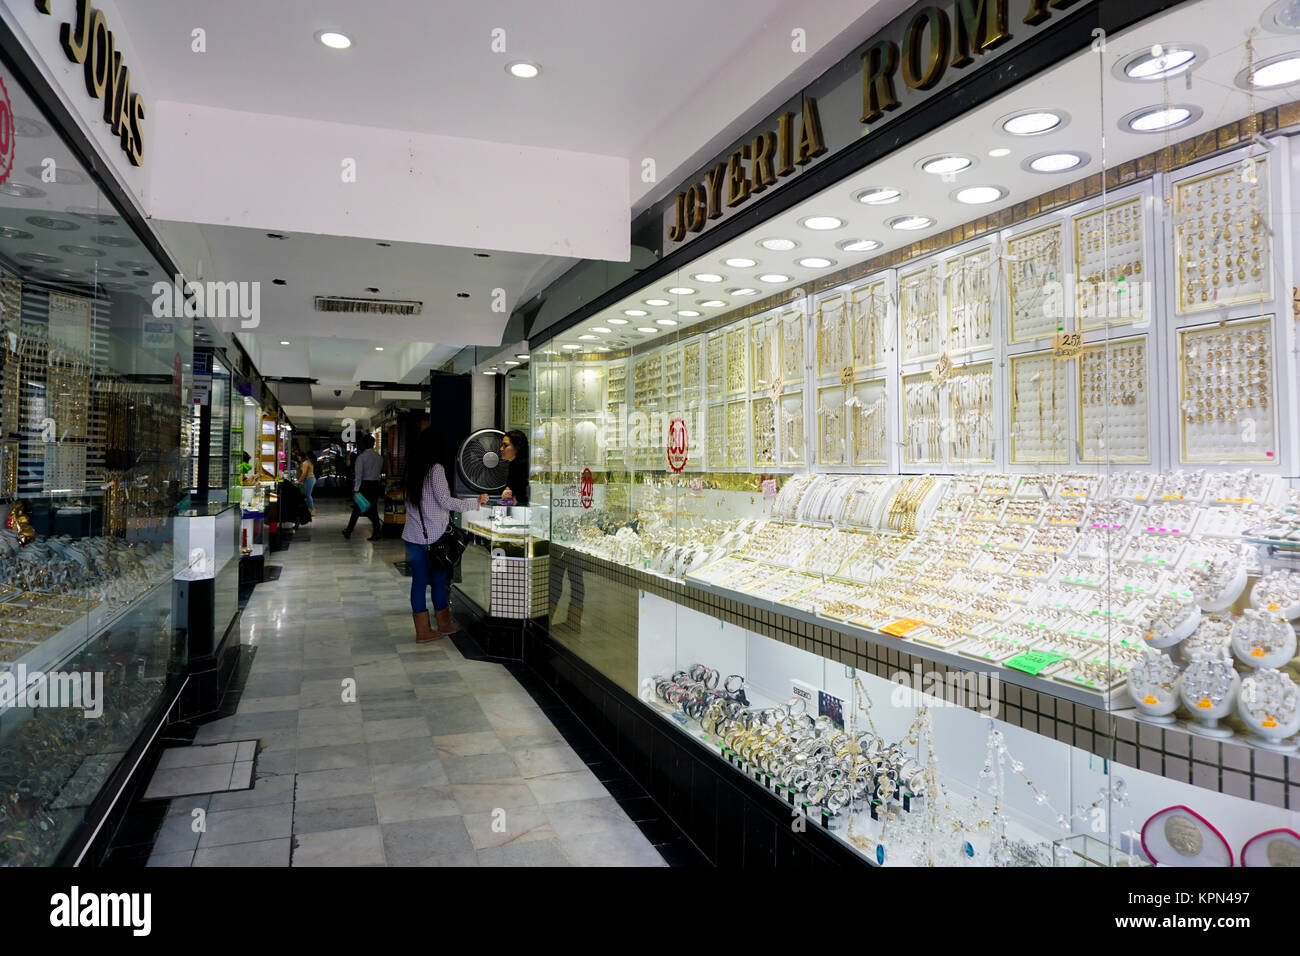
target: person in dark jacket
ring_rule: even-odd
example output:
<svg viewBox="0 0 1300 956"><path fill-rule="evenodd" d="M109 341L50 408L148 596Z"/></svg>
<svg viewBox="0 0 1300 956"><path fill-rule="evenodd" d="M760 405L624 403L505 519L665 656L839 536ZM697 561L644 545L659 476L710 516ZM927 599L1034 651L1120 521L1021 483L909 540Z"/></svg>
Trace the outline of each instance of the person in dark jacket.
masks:
<svg viewBox="0 0 1300 956"><path fill-rule="evenodd" d="M508 463L507 484L501 495L502 499L513 499L518 506L529 506L529 442L523 431L511 430L503 436L500 452L501 458Z"/></svg>

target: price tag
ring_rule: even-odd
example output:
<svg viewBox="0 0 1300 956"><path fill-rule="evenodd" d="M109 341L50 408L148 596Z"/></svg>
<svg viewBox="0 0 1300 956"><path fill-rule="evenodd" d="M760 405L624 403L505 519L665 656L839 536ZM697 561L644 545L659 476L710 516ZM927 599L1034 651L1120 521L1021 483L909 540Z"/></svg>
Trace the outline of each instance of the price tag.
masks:
<svg viewBox="0 0 1300 956"><path fill-rule="evenodd" d="M763 498L775 498L777 495L777 484L776 479L771 478L761 480L761 487Z"/></svg>
<svg viewBox="0 0 1300 956"><path fill-rule="evenodd" d="M1058 332L1055 336L1053 342L1053 357L1059 361L1068 361L1076 359L1083 352L1082 335L1078 332Z"/></svg>
<svg viewBox="0 0 1300 956"><path fill-rule="evenodd" d="M1030 651L1016 656L1004 662L1005 666L1033 675L1040 673L1043 669L1060 660L1064 659L1065 655L1047 652Z"/></svg>
<svg viewBox="0 0 1300 956"><path fill-rule="evenodd" d="M912 619L902 619L885 626L881 629L883 633L893 636L901 637L921 626L926 622L921 619Z"/></svg>
<svg viewBox="0 0 1300 956"><path fill-rule="evenodd" d="M841 384L846 390L852 387L853 381L853 369L851 365L847 365L842 368L840 375L840 380Z"/></svg>
<svg viewBox="0 0 1300 956"><path fill-rule="evenodd" d="M937 385L941 387L951 378L953 371L953 364L949 355L945 352L939 359L931 370L932 381Z"/></svg>

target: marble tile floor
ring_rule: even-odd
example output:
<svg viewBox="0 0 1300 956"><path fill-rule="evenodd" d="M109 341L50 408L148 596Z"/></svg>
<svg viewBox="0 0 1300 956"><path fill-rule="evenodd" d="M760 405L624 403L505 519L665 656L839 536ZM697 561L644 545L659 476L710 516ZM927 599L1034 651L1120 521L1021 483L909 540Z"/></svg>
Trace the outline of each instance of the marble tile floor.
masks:
<svg viewBox="0 0 1300 956"><path fill-rule="evenodd" d="M153 808L160 818L148 866L659 866L700 861L674 828L663 829L655 807L602 753L583 744L583 759L507 666L466 657L449 638L417 646L409 611L409 582L392 566L405 556L399 539L370 544L363 521L349 541L340 535L347 516L340 503L319 500L316 520L297 534L290 549L269 559L283 567L280 579L255 588L242 618L243 641L257 649L233 714L199 726L194 745L259 739L251 790L177 798Z"/></svg>

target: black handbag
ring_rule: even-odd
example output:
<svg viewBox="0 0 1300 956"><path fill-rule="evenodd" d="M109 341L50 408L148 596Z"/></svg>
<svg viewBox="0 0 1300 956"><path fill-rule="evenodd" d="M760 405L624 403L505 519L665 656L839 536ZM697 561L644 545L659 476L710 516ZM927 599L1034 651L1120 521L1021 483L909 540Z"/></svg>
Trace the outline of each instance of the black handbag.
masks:
<svg viewBox="0 0 1300 956"><path fill-rule="evenodd" d="M432 571L451 572L460 560L469 542L470 536L469 532L454 525L449 517L447 528L439 539L425 546ZM428 537L421 510L420 520L424 537Z"/></svg>

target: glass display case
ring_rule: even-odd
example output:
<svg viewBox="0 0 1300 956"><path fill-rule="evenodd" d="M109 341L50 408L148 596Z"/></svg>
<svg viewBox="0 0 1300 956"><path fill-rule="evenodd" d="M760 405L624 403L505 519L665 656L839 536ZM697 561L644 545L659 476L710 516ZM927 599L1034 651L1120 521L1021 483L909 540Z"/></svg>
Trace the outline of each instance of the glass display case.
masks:
<svg viewBox="0 0 1300 956"><path fill-rule="evenodd" d="M189 431L190 444L186 458L187 479L191 498L198 503L227 500L232 475L231 458L235 455L234 440L240 438L238 452L242 453L242 415L237 437L232 430L234 406L231 384L231 372L220 355L207 349L194 352L194 382Z"/></svg>
<svg viewBox="0 0 1300 956"><path fill-rule="evenodd" d="M1219 865L1266 829L1300 829L1286 781L1300 779L1294 619L1300 618L1300 498L1292 217L1282 199L1297 187L1292 160L1300 108L1282 91L1265 107L1240 64L1285 55L1294 36L1253 34L1269 5L1258 0L1234 7L1175 8L1053 66L1032 81L861 170L533 346L534 443L550 540L550 638L684 735L874 864Z"/></svg>
<svg viewBox="0 0 1300 956"><path fill-rule="evenodd" d="M156 283L171 289L171 272L158 263L17 79L1 67L8 108L11 174L0 188L0 795L0 866L72 862L97 825L101 790L128 771L141 735L161 721L187 663L173 608L172 577L185 569L188 556L173 548L175 509L187 489L195 438L188 406L193 323L155 308ZM58 157L57 176L41 175L53 155Z"/></svg>

